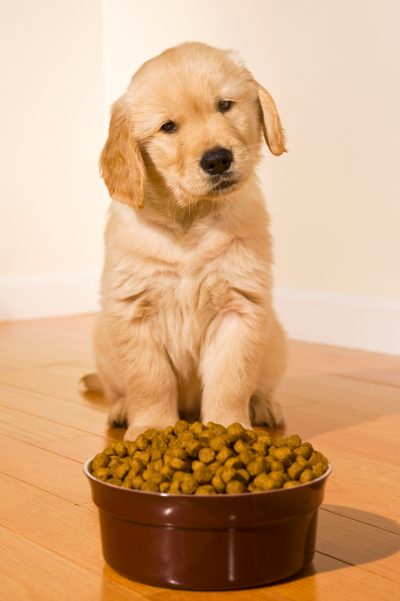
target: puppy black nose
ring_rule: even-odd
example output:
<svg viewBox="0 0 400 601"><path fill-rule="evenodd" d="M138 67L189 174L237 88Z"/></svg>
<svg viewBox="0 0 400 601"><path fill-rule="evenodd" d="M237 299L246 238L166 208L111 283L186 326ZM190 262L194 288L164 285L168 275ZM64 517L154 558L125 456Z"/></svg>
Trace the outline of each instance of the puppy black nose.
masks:
<svg viewBox="0 0 400 601"><path fill-rule="evenodd" d="M217 148L209 151L205 153L201 159L200 164L203 170L210 175L215 175L220 174L228 170L233 160L233 156L230 150L223 148Z"/></svg>

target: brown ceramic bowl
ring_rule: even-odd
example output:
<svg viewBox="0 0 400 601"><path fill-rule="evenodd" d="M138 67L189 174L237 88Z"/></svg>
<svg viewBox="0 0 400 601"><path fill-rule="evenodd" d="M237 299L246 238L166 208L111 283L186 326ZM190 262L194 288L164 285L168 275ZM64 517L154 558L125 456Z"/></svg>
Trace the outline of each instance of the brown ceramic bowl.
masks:
<svg viewBox="0 0 400 601"><path fill-rule="evenodd" d="M293 488L232 495L172 495L164 493L143 492L107 484L94 478L88 470L93 457L86 461L83 468L91 486L93 500L99 510L103 554L107 563L123 576L149 585L196 590L223 590L261 586L293 575L313 560L314 556L318 509L323 500L325 483L332 470L331 465L324 475L313 481Z"/></svg>

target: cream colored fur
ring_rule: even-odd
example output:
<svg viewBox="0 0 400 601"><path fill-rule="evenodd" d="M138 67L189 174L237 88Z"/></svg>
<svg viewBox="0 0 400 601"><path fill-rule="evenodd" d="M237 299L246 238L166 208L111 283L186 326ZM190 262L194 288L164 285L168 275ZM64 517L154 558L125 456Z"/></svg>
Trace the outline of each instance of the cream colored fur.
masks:
<svg viewBox="0 0 400 601"><path fill-rule="evenodd" d="M102 308L96 329L95 344L99 381L92 375L83 380L89 389L99 389L99 383L112 404L109 421L128 422L127 438L148 427L164 427L175 422L179 415L225 424L240 422L247 427L252 423L279 424L284 420L279 406L273 399L274 390L285 368L286 358L285 337L271 305L271 271L272 257L268 215L254 171L260 155L262 132L272 152L278 155L285 151L283 133L275 105L271 97L229 53L202 44L192 43L176 47L149 61L135 74L126 93L113 107L109 136L101 158L102 174L113 198L105 238L105 261L102 282ZM228 147L235 157L230 170L236 182L229 188L217 191L199 165L203 153L215 147ZM225 114L217 110L219 100L233 100L232 108ZM167 121L174 121L178 126L177 132L167 133L159 128Z"/></svg>

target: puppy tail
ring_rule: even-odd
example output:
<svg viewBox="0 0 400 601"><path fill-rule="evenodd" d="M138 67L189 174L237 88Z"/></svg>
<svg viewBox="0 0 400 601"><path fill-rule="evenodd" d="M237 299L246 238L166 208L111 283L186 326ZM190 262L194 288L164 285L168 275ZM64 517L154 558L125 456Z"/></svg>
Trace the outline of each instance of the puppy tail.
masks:
<svg viewBox="0 0 400 601"><path fill-rule="evenodd" d="M95 372L82 377L79 382L80 385L84 390L101 394L104 392L102 385L98 376Z"/></svg>

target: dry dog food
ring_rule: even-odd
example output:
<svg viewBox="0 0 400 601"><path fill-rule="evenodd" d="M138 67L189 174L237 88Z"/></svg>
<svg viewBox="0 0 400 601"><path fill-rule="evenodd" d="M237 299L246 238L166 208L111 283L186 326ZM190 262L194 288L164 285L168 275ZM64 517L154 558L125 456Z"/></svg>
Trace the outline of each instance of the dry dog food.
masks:
<svg viewBox="0 0 400 601"><path fill-rule="evenodd" d="M243 428L238 422L226 427L210 422L205 425L199 422L191 423L180 420L176 424L163 430L149 429L138 436L135 441L114 441L93 459L90 469L94 477L108 483L137 490L176 494L232 494L294 487L312 480L324 474L328 466L328 460L319 452L314 450L310 443L302 441L298 435L273 439L267 432Z"/></svg>

